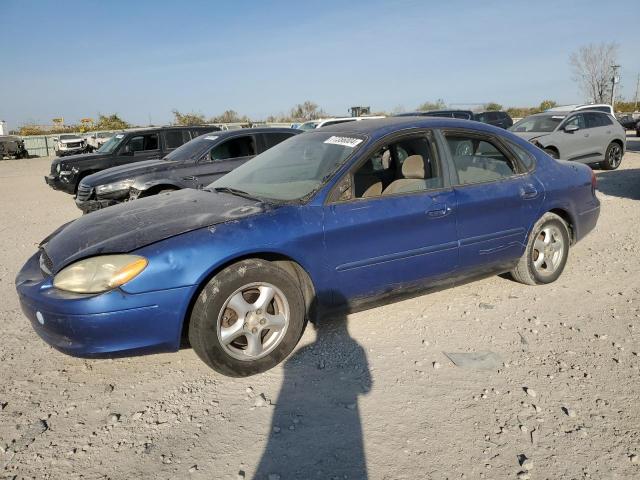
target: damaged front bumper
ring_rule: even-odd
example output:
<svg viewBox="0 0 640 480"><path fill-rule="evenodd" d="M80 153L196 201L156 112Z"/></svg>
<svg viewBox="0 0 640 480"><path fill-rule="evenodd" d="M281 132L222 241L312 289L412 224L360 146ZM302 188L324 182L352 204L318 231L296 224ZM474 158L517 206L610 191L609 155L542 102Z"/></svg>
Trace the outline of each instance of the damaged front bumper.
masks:
<svg viewBox="0 0 640 480"><path fill-rule="evenodd" d="M48 175L44 177L45 183L49 186L55 190L59 190L71 194L75 194L75 189L73 184L67 181L64 181L60 176Z"/></svg>
<svg viewBox="0 0 640 480"><path fill-rule="evenodd" d="M133 294L117 289L100 294L74 294L53 288L52 277L43 274L39 265L39 252L29 259L16 278L16 286L22 310L36 332L45 342L61 352L78 357L107 357L176 351L180 345L183 315L193 287L184 287Z"/></svg>

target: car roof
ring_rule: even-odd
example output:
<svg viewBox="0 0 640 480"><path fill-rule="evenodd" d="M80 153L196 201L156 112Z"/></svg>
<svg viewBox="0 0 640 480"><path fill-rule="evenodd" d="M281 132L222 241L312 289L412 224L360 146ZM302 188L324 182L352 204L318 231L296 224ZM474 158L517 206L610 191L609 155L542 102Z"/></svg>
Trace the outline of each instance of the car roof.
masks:
<svg viewBox="0 0 640 480"><path fill-rule="evenodd" d="M268 133L289 133L298 134L302 132L302 130L283 127L278 127L274 128L268 127L255 127L253 128L246 128L231 130L225 130L209 132L200 135L200 137L206 135L212 136L214 135L219 138L230 138L230 137L246 135Z"/></svg>
<svg viewBox="0 0 640 480"><path fill-rule="evenodd" d="M491 125L470 120L457 119L444 117L435 117L423 116L411 117L405 116L403 117L389 117L382 119L372 119L365 122L350 122L337 124L324 127L314 131L319 133L354 134L366 135L375 138L380 137L393 132L405 129L418 128L463 128L484 131L491 133L504 133L505 130Z"/></svg>

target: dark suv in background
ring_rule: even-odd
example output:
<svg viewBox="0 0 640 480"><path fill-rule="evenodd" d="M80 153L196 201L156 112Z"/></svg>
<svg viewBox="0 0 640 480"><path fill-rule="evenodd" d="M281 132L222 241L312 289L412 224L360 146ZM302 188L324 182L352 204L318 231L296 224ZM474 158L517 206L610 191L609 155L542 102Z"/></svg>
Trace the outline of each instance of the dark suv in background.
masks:
<svg viewBox="0 0 640 480"><path fill-rule="evenodd" d="M108 169L88 176L81 180L76 197L76 205L85 213L126 201L185 188L202 188L259 154L287 139L302 132L301 130L285 128L254 128L219 132L202 135L174 150L161 160L152 160Z"/></svg>
<svg viewBox="0 0 640 480"><path fill-rule="evenodd" d="M173 150L194 138L203 134L221 130L215 126L192 126L190 127L160 127L140 129L116 134L93 153L74 155L54 160L51 166L50 175L45 176L46 183L54 189L63 191L70 194L75 194L81 179L94 173L116 166L148 160L160 159Z"/></svg>
<svg viewBox="0 0 640 480"><path fill-rule="evenodd" d="M501 111L493 111L473 112L469 110L435 110L433 111L427 111L402 113L394 116L426 116L454 118L479 121L480 122L489 124L506 129L513 125L513 121L507 112Z"/></svg>

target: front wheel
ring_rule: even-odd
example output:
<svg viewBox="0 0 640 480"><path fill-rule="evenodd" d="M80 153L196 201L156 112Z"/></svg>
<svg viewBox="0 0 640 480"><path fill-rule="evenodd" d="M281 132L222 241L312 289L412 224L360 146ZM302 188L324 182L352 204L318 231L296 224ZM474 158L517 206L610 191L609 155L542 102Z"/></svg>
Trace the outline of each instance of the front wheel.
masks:
<svg viewBox="0 0 640 480"><path fill-rule="evenodd" d="M202 290L196 301L191 314L188 332L191 345L199 357L213 369L227 376L243 377L263 372L277 365L293 351L303 332L306 318L305 305L300 284L286 272L270 262L257 259L249 259L231 265L214 276Z"/></svg>
<svg viewBox="0 0 640 480"><path fill-rule="evenodd" d="M568 228L563 219L552 213L546 213L535 225L528 240L526 249L515 268L511 271L511 275L515 280L528 285L538 285L551 283L558 279L564 269L568 256L570 242Z"/></svg>
<svg viewBox="0 0 640 480"><path fill-rule="evenodd" d="M622 147L617 142L612 142L608 147L605 154L605 159L602 165L605 170L613 170L617 169L620 165L622 160Z"/></svg>

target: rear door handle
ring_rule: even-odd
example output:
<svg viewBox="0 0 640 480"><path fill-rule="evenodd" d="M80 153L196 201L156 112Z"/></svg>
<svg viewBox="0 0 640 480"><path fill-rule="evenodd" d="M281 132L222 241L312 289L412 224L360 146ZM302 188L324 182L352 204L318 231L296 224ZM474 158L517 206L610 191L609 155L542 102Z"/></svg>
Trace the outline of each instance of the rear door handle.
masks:
<svg viewBox="0 0 640 480"><path fill-rule="evenodd" d="M535 187L531 185L527 185L521 189L520 194L521 198L526 199L532 199L537 197L538 196L538 192L536 188Z"/></svg>
<svg viewBox="0 0 640 480"><path fill-rule="evenodd" d="M187 176L182 178L184 179L182 180L189 181L196 181L197 179L197 177L193 176Z"/></svg>

